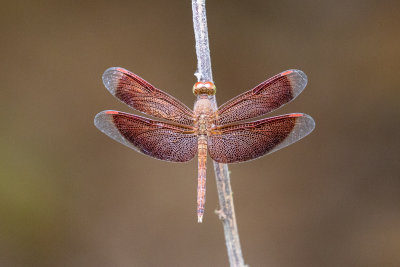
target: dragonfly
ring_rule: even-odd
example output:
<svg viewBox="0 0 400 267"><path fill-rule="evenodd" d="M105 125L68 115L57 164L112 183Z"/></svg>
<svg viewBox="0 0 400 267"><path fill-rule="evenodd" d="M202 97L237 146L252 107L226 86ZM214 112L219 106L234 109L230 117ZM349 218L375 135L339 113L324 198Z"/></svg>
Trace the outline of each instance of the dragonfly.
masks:
<svg viewBox="0 0 400 267"><path fill-rule="evenodd" d="M198 155L197 217L200 224L203 219L206 189L206 169L207 153L215 161L219 163L235 163L249 161L271 153L289 145L301 139L310 133L315 128L315 122L309 115L298 113L293 113L251 121L246 120L256 118L267 114L286 104L298 96L303 90L307 83L307 77L302 71L293 69L282 72L264 81L252 89L237 96L217 108L215 102L216 87L213 82L207 81L194 83L193 92L197 99L192 110L180 101L152 85L137 75L125 69L118 67L113 67L106 70L102 77L105 86L111 94L135 110L162 120L156 120L115 110L106 110L99 113L95 116L94 123L99 130L113 139L141 153L157 159L173 162L186 162Z"/></svg>

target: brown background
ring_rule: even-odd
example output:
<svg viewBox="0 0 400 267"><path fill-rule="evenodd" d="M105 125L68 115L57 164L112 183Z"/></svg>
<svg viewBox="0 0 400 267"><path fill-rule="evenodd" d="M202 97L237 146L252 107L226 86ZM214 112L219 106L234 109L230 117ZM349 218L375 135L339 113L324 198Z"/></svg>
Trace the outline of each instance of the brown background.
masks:
<svg viewBox="0 0 400 267"><path fill-rule="evenodd" d="M124 66L192 107L194 100L191 90L196 63L190 1L2 1L0 10L1 48L0 85L1 90L0 173L0 266L228 266L222 227L213 211L218 207L214 176L209 162L206 214L203 225L196 222L196 160L181 165L159 161L139 154L115 142L99 132L93 125L93 116L103 109L130 110L110 95L101 83L101 74L110 66ZM207 6L214 79L218 88L217 99L220 104L275 74L290 68L299 68L309 75L309 83L305 91L293 102L272 115L303 111L316 120L316 130L301 142L259 160L230 166L241 242L246 263L252 266L400 266L400 180L399 176L400 86L400 1L255 1L208 1Z"/></svg>

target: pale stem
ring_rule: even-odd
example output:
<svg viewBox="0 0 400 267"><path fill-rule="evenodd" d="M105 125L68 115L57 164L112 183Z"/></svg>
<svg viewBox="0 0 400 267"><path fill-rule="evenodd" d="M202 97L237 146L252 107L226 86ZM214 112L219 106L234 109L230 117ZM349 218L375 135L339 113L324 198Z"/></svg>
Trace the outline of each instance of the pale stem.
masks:
<svg viewBox="0 0 400 267"><path fill-rule="evenodd" d="M214 162L214 167L220 206L220 210L216 212L219 216L224 228L224 233L230 266L246 266L242 254L239 237L234 208L232 192L230 182L230 173L227 164L223 164ZM205 0L192 0L193 19L196 45L197 62L198 60L197 69L195 75L199 81L209 81L213 82L212 74L210 53L208 37L207 21L206 17ZM213 101L216 103L215 96Z"/></svg>

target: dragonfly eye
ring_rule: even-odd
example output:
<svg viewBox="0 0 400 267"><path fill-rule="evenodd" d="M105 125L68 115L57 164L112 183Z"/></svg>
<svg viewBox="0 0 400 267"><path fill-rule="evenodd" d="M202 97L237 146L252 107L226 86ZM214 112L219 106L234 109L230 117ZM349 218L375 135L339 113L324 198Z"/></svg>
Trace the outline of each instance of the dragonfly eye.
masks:
<svg viewBox="0 0 400 267"><path fill-rule="evenodd" d="M198 82L194 84L193 88L193 92L196 96L199 95L205 94L208 95L215 95L216 91L216 86L211 82Z"/></svg>

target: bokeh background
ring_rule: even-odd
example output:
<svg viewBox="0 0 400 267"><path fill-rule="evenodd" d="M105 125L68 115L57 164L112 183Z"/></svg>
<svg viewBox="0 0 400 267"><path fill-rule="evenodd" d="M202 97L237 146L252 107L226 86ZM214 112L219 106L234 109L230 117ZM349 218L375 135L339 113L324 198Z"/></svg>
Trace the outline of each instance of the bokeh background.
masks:
<svg viewBox="0 0 400 267"><path fill-rule="evenodd" d="M0 12L1 43L0 88L1 125L0 138L0 266L228 266L222 226L214 212L218 205L214 175L209 161L206 211L203 225L196 222L196 160L181 165L159 161L137 153L105 136L93 126L93 116L104 109L131 110L109 94L102 84L101 75L110 66L120 66L130 70L191 106L195 103L192 93L196 63L190 1L2 1ZM316 129L312 134L298 143L258 160L230 166L239 231L245 262L251 266L400 266L400 144L399 140L400 124L400 2L363 0L341 1L260 1L209 1L207 6L214 79L218 89L217 100L220 104L275 74L290 68L302 69L309 77L308 87L295 101L272 114L303 112L315 117Z"/></svg>

